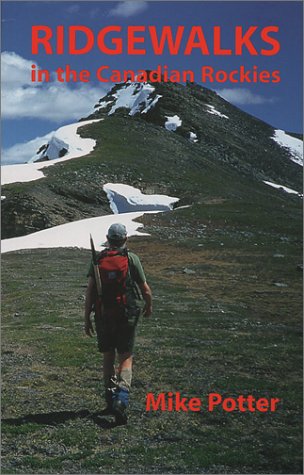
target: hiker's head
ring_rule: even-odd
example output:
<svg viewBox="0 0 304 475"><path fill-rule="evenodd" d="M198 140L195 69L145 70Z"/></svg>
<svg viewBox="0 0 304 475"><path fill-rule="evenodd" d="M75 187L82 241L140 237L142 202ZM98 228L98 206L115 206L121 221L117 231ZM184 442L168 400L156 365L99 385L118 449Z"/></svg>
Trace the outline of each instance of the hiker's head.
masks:
<svg viewBox="0 0 304 475"><path fill-rule="evenodd" d="M117 223L113 224L112 224L108 230L107 236L108 242L111 247L121 247L126 243L127 239L127 232L126 228L123 224Z"/></svg>

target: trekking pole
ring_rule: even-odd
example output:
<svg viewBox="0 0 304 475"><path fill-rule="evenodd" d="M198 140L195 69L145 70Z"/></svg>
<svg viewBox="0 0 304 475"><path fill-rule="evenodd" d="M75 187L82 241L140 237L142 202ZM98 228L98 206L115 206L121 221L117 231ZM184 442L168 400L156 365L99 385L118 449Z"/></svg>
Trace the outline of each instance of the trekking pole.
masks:
<svg viewBox="0 0 304 475"><path fill-rule="evenodd" d="M91 233L90 236L90 240L92 256L92 260L93 264L95 281L97 293L98 300L99 306L98 304L99 309L95 309L101 313L102 291L102 286L101 277L99 271L97 257L95 248L94 244Z"/></svg>

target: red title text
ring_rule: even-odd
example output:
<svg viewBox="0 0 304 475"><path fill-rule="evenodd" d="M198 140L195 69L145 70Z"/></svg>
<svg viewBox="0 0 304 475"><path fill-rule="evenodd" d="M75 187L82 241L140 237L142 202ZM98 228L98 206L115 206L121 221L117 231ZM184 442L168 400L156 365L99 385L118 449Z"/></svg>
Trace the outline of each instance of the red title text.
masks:
<svg viewBox="0 0 304 475"><path fill-rule="evenodd" d="M154 55L161 55L165 53L172 55L182 54L187 55L198 52L205 56L227 56L248 54L254 56L275 56L280 50L280 42L278 38L279 26L267 26L262 28L254 25L248 27L234 26L230 33L230 40L224 39L224 33L221 26L213 26L211 31L206 32L202 26L192 26L190 30L181 25L174 29L170 26L161 27L137 25L125 27L114 25L103 27L97 32L84 25L75 25L67 27L60 25L54 28L44 25L33 25L32 30L32 55L43 53L50 55L58 54L84 55L96 48L103 54L110 55L145 55L152 50Z"/></svg>

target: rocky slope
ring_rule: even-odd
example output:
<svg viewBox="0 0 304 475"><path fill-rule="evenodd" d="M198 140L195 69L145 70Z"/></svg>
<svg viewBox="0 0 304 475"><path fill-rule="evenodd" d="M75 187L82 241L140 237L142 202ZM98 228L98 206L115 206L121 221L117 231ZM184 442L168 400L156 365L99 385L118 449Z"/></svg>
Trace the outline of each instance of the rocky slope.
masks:
<svg viewBox="0 0 304 475"><path fill-rule="evenodd" d="M2 237L6 238L25 234L66 222L110 213L108 202L101 186L107 182L118 182L136 186L146 193L163 193L180 197L180 204L202 203L207 200L229 201L236 200L265 201L270 197L276 201L291 203L297 201L298 197L272 189L262 182L269 181L298 191L302 189L302 179L299 165L291 160L290 150L281 146L273 139L275 132L271 126L239 110L210 90L194 84L181 85L170 83L152 84L128 83L115 86L95 107L95 112L86 119L103 119L81 128L81 137L96 139L95 149L88 155L45 169L46 178L28 183L17 183L4 186L2 193L6 198L2 204ZM41 144L40 159L47 149L48 144Z"/></svg>

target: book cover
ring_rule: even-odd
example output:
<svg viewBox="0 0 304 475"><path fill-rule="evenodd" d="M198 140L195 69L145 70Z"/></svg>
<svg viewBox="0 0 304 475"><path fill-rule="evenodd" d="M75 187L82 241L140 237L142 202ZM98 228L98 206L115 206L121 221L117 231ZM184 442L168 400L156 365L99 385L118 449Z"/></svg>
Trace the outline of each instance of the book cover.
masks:
<svg viewBox="0 0 304 475"><path fill-rule="evenodd" d="M3 1L1 5L2 40L1 55L2 139L1 183L2 257L2 472L10 473L302 473L302 207L303 133L302 114L303 74L303 2L296 1ZM111 244L110 229L126 230L131 259L139 257L145 273L135 275L147 307L136 328L134 349L122 350L121 342L113 347L97 346L94 314L84 317L92 275L90 234L97 252ZM113 384L109 411L105 410L106 369L115 355L117 378ZM118 417L117 402L123 393L123 417ZM151 288L153 303L152 316L148 310ZM132 322L124 309L127 326Z"/></svg>

